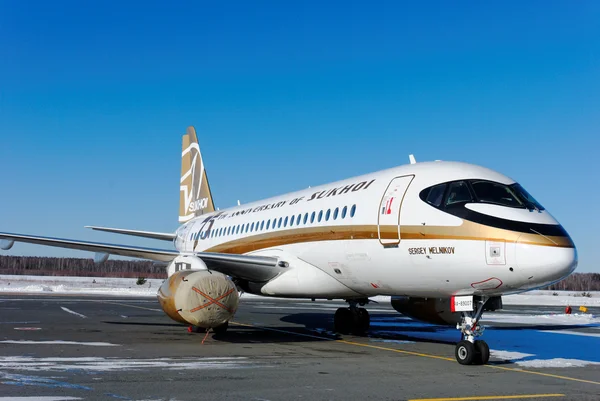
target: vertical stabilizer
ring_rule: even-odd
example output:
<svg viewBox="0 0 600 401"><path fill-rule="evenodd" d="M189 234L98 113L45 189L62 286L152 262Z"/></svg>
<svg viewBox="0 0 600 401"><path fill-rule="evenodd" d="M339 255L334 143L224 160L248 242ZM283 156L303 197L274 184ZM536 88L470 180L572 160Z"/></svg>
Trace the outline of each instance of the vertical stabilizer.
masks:
<svg viewBox="0 0 600 401"><path fill-rule="evenodd" d="M194 127L190 126L183 137L182 146L182 162L180 186L180 201L179 222L183 223L197 216L207 213L213 212L215 208L199 146L196 134Z"/></svg>

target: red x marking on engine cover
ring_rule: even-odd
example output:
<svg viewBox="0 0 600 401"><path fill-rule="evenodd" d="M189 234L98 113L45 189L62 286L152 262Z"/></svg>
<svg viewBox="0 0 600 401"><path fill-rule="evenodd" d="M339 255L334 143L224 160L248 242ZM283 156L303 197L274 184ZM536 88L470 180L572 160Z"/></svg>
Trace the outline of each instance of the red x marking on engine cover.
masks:
<svg viewBox="0 0 600 401"><path fill-rule="evenodd" d="M231 313L234 312L229 308L220 302L219 301L223 299L232 293L236 289L234 288L230 289L229 291L217 298L213 298L201 291L195 287L192 287L192 290L201 295L211 302L206 303L195 308L190 310L190 312L194 312L200 310L213 304L215 304L226 310Z"/></svg>

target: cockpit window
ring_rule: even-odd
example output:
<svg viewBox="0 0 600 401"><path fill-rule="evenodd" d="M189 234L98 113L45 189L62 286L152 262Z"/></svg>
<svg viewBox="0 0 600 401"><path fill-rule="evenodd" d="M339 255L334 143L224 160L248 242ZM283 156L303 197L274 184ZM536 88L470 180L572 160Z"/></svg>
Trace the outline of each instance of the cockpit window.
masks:
<svg viewBox="0 0 600 401"><path fill-rule="evenodd" d="M426 199L427 202L437 207L439 207L442 203L445 190L447 186L447 184L442 184L431 187Z"/></svg>
<svg viewBox="0 0 600 401"><path fill-rule="evenodd" d="M442 209L465 203L486 203L509 207L520 208L540 211L545 210L520 184L516 183L509 185L481 179L465 180L448 182L435 185L422 190L419 195L422 200L434 207Z"/></svg>
<svg viewBox="0 0 600 401"><path fill-rule="evenodd" d="M544 210L544 207L531 196L520 184L516 183L509 186L509 188L513 191L526 203L528 208L536 208L540 211Z"/></svg>
<svg viewBox="0 0 600 401"><path fill-rule="evenodd" d="M473 189L479 201L485 203L490 203L512 207L520 207L524 208L525 204L513 190L506 185L494 182L473 180L471 183Z"/></svg>
<svg viewBox="0 0 600 401"><path fill-rule="evenodd" d="M458 203L472 202L473 200L470 191L466 182L464 181L459 181L457 182L452 182L450 185L447 198L446 199L445 205L448 206Z"/></svg>

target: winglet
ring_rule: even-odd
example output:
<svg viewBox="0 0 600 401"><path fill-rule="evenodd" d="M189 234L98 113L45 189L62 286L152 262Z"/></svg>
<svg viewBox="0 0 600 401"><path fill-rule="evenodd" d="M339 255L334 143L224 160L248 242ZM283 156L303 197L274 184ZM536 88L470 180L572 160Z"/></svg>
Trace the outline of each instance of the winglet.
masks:
<svg viewBox="0 0 600 401"><path fill-rule="evenodd" d="M204 164L202 158L196 134L194 127L190 126L183 137L182 144L182 158L180 186L180 200L179 223L186 222L195 217L203 214L213 212L215 208Z"/></svg>

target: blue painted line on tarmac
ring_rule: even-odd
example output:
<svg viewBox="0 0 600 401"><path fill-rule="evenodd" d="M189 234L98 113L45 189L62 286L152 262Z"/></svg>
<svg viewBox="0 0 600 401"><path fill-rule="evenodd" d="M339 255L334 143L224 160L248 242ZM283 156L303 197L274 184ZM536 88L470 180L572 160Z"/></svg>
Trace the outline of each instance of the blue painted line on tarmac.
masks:
<svg viewBox="0 0 600 401"><path fill-rule="evenodd" d="M558 325L503 326L493 326L487 325L482 337L489 345L491 349L529 354L534 355L518 359L524 361L538 359L552 359L556 358L573 359L600 363L600 341L599 337L577 335L566 333L560 336L556 336L557 332L586 328L594 328L600 326L596 324L565 325ZM399 340L411 339L454 343L460 341L460 331L453 327L433 325L421 322L390 318L373 319L371 323L371 336L380 336L392 341L396 335Z"/></svg>

